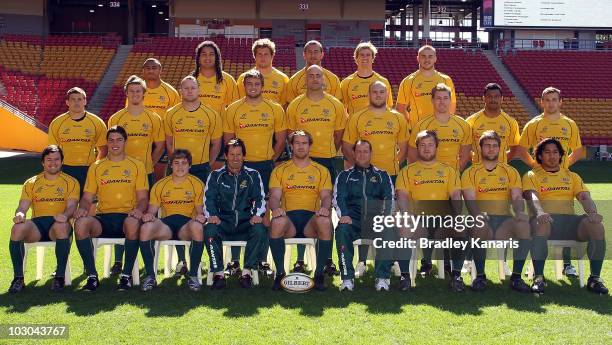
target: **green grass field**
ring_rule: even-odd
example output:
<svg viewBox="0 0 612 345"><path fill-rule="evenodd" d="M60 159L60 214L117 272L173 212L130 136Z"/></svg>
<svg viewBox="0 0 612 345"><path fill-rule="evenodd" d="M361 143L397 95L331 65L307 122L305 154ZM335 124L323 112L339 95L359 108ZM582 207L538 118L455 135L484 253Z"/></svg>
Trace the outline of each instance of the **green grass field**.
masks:
<svg viewBox="0 0 612 345"><path fill-rule="evenodd" d="M26 273L27 289L17 296L5 293L13 276L8 249L8 241L13 213L19 199L21 183L39 169L36 160L0 160L0 261L0 324L31 323L37 324L56 323L69 325L69 343L241 343L338 344L361 343L397 344L414 343L501 343L612 344L612 297L597 296L579 288L577 280L564 279L558 282L553 279L552 263L547 263L548 288L545 295L539 297L514 293L497 279L497 265L492 261L488 264L487 273L493 284L485 293L452 294L448 289L446 281L430 278L417 280L417 287L411 293L375 293L371 274L358 281L354 293L339 293L339 277L326 292L315 292L299 295L270 291L271 281L263 279L260 286L247 291L240 289L236 280L230 280L228 289L220 291L203 290L199 293L192 293L176 278L162 280L158 289L146 294L136 289L123 293L117 292L115 280L102 280L100 289L92 294L72 290L83 284L82 263L74 244L70 256L74 276L73 287L59 294L50 292L48 275L54 270L55 260L51 250L47 250L45 262L45 278L41 281L34 281L34 254L30 254ZM586 181L595 200L604 200L612 195L611 164L584 162L575 168ZM612 268L609 261L604 263L603 279L612 287ZM15 343L14 340L0 339L0 343ZM45 343L65 342L65 340L49 340ZM97 267L102 268L100 253Z"/></svg>

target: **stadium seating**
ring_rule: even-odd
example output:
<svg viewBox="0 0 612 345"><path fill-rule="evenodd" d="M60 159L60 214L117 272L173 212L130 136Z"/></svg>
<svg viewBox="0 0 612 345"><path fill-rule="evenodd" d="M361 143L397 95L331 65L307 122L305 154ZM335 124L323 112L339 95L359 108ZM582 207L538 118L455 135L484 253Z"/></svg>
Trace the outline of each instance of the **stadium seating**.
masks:
<svg viewBox="0 0 612 345"><path fill-rule="evenodd" d="M466 117L481 109L483 105L481 96L485 85L491 82L496 82L500 84L504 91L505 98L503 107L505 111L516 118L521 126L528 120L529 116L519 101L514 98L510 90L481 51L471 51L460 49L437 49L437 59L436 69L443 73L448 74L453 80L456 89L458 101L457 108L457 115ZM418 69L416 57L418 51L408 48L379 48L373 69L388 79L392 86L394 99L396 99L399 85L406 76ZM329 48L323 62L324 66L343 78L355 71L355 65L353 57L353 48Z"/></svg>
<svg viewBox="0 0 612 345"><path fill-rule="evenodd" d="M612 128L608 126L602 126L610 117L612 110L612 90L606 86L612 78L612 53L601 51L515 51L501 56L503 62L514 75L519 83L539 106L542 89L551 86L557 87L562 91L563 101L562 112L575 120L579 127L584 144L591 145L612 145Z"/></svg>
<svg viewBox="0 0 612 345"><path fill-rule="evenodd" d="M81 87L91 96L115 54L116 48L121 39L113 33L105 36L94 36L90 35L76 36L63 35L46 37L26 35L4 35L0 40L0 79L6 90L6 95L0 97L13 104L27 114L48 125L54 117L65 111L64 97L65 93L70 87L77 86Z"/></svg>

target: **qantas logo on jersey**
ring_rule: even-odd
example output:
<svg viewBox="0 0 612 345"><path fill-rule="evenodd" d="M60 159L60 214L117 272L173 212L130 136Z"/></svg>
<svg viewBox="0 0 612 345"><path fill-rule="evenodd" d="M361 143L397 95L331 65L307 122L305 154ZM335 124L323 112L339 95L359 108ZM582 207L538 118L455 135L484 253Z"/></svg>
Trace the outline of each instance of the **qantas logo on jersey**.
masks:
<svg viewBox="0 0 612 345"><path fill-rule="evenodd" d="M176 128L175 131L175 133L204 133L205 131L204 129L188 128Z"/></svg>
<svg viewBox="0 0 612 345"><path fill-rule="evenodd" d="M33 202L64 202L65 200L65 198L35 198L34 197Z"/></svg>
<svg viewBox="0 0 612 345"><path fill-rule="evenodd" d="M541 141L548 138L555 139L559 141L567 141L570 139L566 137L552 136L539 136L539 140L537 141Z"/></svg>
<svg viewBox="0 0 612 345"><path fill-rule="evenodd" d="M190 200L172 200L164 202L164 204L171 205L178 205L189 204L193 202Z"/></svg>
<svg viewBox="0 0 612 345"><path fill-rule="evenodd" d="M128 137L147 137L150 135L147 133L128 133Z"/></svg>
<svg viewBox="0 0 612 345"><path fill-rule="evenodd" d="M316 186L297 185L296 185L287 185L286 189L290 190L297 189L307 189L312 190L316 189Z"/></svg>
<svg viewBox="0 0 612 345"><path fill-rule="evenodd" d="M445 181L440 179L434 179L432 180L423 180L419 181L415 180L414 183L414 185L431 184L441 184L445 183Z"/></svg>
<svg viewBox="0 0 612 345"><path fill-rule="evenodd" d="M442 142L449 142L456 143L460 142L460 140L456 138L439 138L439 141Z"/></svg>
<svg viewBox="0 0 612 345"><path fill-rule="evenodd" d="M254 123L256 124L244 124L240 123L239 126L239 128L256 128L258 127L263 128L267 128L268 126L268 124Z"/></svg>
<svg viewBox="0 0 612 345"><path fill-rule="evenodd" d="M108 180L100 180L100 184L103 186L109 184L129 183L130 183L133 181L129 179L110 179Z"/></svg>
<svg viewBox="0 0 612 345"><path fill-rule="evenodd" d="M353 100L357 100L368 97L368 95L367 94L353 95L355 94L351 95L351 99Z"/></svg>
<svg viewBox="0 0 612 345"><path fill-rule="evenodd" d="M90 142L90 139L88 138L68 138L64 139L61 139L60 142L64 143L81 142Z"/></svg>
<svg viewBox="0 0 612 345"><path fill-rule="evenodd" d="M305 118L301 117L300 119L300 123L320 122L329 122L332 121L328 118Z"/></svg>
<svg viewBox="0 0 612 345"><path fill-rule="evenodd" d="M570 188L566 186L548 187L541 186L540 188L540 192L544 192L563 191L569 191L570 189Z"/></svg>
<svg viewBox="0 0 612 345"><path fill-rule="evenodd" d="M374 131L364 131L364 136L377 135L391 135L395 134L391 131L381 130L378 130Z"/></svg>
<svg viewBox="0 0 612 345"><path fill-rule="evenodd" d="M200 94L199 97L202 98L217 99L221 99L221 96L212 94ZM220 91L216 90L214 91L218 92Z"/></svg>
<svg viewBox="0 0 612 345"><path fill-rule="evenodd" d="M486 188L478 187L478 192L480 193L497 192L503 192L507 191L507 189L506 187L502 187Z"/></svg>
<svg viewBox="0 0 612 345"><path fill-rule="evenodd" d="M431 96L431 92L416 92L415 95L415 97Z"/></svg>

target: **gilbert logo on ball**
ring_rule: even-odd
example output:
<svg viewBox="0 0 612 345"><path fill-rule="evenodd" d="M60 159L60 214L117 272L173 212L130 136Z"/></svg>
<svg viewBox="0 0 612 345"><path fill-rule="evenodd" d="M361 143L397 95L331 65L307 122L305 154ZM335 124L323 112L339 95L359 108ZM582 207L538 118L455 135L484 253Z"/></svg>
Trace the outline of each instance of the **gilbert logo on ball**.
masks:
<svg viewBox="0 0 612 345"><path fill-rule="evenodd" d="M290 273L282 279L281 283L281 287L286 291L292 293L304 293L310 291L314 287L314 283L313 279L309 276L305 274L301 273Z"/></svg>

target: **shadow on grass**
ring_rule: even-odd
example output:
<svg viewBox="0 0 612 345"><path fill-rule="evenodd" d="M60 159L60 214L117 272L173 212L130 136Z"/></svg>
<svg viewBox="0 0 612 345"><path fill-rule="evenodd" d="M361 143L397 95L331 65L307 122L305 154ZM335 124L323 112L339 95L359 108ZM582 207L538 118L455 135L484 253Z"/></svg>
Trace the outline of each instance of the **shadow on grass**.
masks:
<svg viewBox="0 0 612 345"><path fill-rule="evenodd" d="M231 318L249 317L259 314L260 310L278 306L287 309L297 309L301 315L319 317L328 309L341 309L353 304L364 305L369 314L400 314L413 306L428 306L458 315L481 315L484 308L506 306L512 310L545 314L549 305L591 310L601 315L612 315L612 298L608 296L598 296L580 288L577 279L570 282L549 280L546 294L539 297L531 294L520 294L510 290L506 282L491 283L487 291L478 293L470 291L460 294L452 293L448 287L448 280L441 280L431 277L417 280L417 287L407 293L395 290L398 280L392 279L392 292L376 292L373 288L374 280L370 270L368 275L356 281L355 291L349 293L337 291L338 280L324 292L312 291L305 294L293 294L271 291L271 279L261 279L261 285L248 290L240 288L237 279L230 278L226 290L213 291L205 287L198 294L189 291L183 278L164 278L160 273L160 285L151 292L143 293L136 287L127 292L116 291L116 278L102 279L99 290L93 293L77 291L85 277L80 275L62 294L50 292L50 280L40 287L35 280L19 295L0 294L0 307L5 307L8 313L27 313L33 308L62 303L67 305L66 312L81 316L90 316L115 310L118 306L130 305L147 310L146 317L179 317L198 307L204 307L224 311L224 316Z"/></svg>

